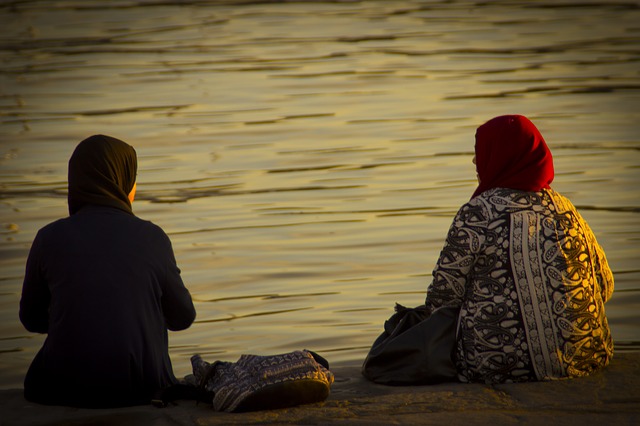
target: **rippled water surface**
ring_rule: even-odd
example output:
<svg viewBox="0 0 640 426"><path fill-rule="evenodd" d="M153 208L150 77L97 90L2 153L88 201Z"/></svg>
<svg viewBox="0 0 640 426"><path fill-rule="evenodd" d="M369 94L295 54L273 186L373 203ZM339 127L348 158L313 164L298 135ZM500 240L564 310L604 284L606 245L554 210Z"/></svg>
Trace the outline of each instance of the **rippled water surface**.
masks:
<svg viewBox="0 0 640 426"><path fill-rule="evenodd" d="M570 197L590 223L606 252L616 277L616 293L606 308L619 350L640 350L639 184L640 172L640 4L635 1L339 1L335 2L165 1L5 1L0 4L0 386L21 387L22 377L44 337L25 332L16 318L26 257L37 229L66 214L66 164L75 144L88 135L105 132L134 144L140 160L136 214L161 226L170 234L183 277L195 300L199 318L188 331L171 334L171 354L177 376L189 373L189 356L200 352L205 359L236 360L241 353L268 354L306 348L318 351L332 362L361 360L397 301L410 306L422 303L430 275L454 213L475 189L475 171L471 162L475 128L493 116L509 113L526 114L538 125L554 154L557 172L554 188Z"/></svg>

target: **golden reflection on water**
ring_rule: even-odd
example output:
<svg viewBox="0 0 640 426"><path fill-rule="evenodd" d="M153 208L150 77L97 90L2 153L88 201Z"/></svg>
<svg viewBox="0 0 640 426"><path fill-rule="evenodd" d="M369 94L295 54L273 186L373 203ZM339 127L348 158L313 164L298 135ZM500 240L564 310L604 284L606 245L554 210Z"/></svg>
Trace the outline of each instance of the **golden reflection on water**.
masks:
<svg viewBox="0 0 640 426"><path fill-rule="evenodd" d="M185 280L195 299L199 319L189 330L171 335L171 353L178 376L188 373L188 357L197 352L209 359L235 360L242 353L274 353L306 348L318 351L332 362L361 360L396 303L419 305L453 214L474 190L475 174L472 162L474 128L493 116L508 113L526 114L540 127L556 158L555 188L575 201L605 248L616 277L616 295L606 308L619 349L639 349L638 186L640 165L639 114L640 9L635 2L484 2L452 1L245 3L197 1L151 5L131 0L33 3L15 0L0 4L3 37L0 46L0 319L0 387L16 387L43 338L26 333L16 319L25 258L36 230L66 213L66 163L76 143L92 133L108 133L134 144L141 160L135 213L162 226L170 235Z"/></svg>

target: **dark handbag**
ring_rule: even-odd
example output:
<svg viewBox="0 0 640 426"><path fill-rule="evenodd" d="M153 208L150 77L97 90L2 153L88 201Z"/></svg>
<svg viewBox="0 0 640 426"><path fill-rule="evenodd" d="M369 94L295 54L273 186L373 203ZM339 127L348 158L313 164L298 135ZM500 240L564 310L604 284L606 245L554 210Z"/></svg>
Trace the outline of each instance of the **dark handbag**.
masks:
<svg viewBox="0 0 640 426"><path fill-rule="evenodd" d="M405 385L432 384L456 380L456 370L453 360L453 355L456 342L456 335L459 307L443 306L430 313L425 306L414 308L407 308L396 304L396 313L385 322L384 331L373 344L362 366L362 374L368 379L376 383L388 385Z"/></svg>

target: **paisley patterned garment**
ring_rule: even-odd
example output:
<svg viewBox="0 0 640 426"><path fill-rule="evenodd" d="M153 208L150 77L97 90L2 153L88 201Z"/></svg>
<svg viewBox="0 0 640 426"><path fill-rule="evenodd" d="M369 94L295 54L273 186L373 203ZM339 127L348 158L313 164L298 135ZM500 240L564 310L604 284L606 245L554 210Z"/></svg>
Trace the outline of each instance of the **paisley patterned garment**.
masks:
<svg viewBox="0 0 640 426"><path fill-rule="evenodd" d="M427 291L426 306L433 308L443 305L461 305L457 339L456 362L460 380L464 382L499 383L544 380L583 376L607 365L613 354L613 344L603 305L613 293L613 277L603 251L589 227L569 200L551 189L531 192L502 188L495 188L484 192L461 207L454 220L433 274L433 281Z"/></svg>

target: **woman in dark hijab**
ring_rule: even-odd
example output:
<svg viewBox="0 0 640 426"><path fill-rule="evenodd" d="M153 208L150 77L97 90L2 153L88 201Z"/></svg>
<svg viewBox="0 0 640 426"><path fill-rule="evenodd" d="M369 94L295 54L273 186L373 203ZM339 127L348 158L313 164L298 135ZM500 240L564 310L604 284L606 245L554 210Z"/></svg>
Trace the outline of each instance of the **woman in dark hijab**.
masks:
<svg viewBox="0 0 640 426"><path fill-rule="evenodd" d="M100 205L113 207L132 214L131 202L129 194L135 186L137 171L137 156L134 148L124 142L112 137L101 135L95 135L88 138L77 146L70 159L68 173L68 182L69 192L68 197L69 211L72 215L87 205Z"/></svg>
<svg viewBox="0 0 640 426"><path fill-rule="evenodd" d="M547 380L588 375L608 364L613 354L613 344L603 304L612 296L614 282L604 252L587 224L569 200L549 187L554 176L552 155L539 131L531 121L519 114L494 118L476 129L475 160L479 183L470 201L461 207L454 219L433 273L433 280L427 289L426 304L431 310L444 305L460 306L455 359L460 381L494 383Z"/></svg>
<svg viewBox="0 0 640 426"><path fill-rule="evenodd" d="M26 399L37 403L86 407L111 407L148 404L155 392L176 383L168 351L168 331L187 329L195 319L195 311L190 294L183 284L169 238L159 227L134 215L131 208L136 186L137 160L135 150L123 141L105 135L95 135L84 140L76 148L69 162L68 200L70 216L47 225L38 232L28 257L20 307L20 318L27 331L47 334L46 340L30 366L24 382Z"/></svg>

